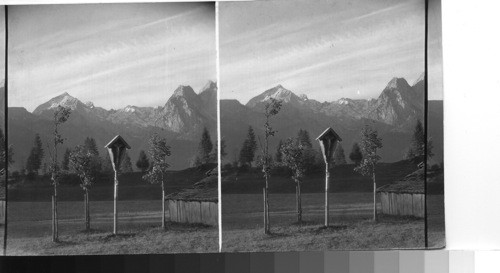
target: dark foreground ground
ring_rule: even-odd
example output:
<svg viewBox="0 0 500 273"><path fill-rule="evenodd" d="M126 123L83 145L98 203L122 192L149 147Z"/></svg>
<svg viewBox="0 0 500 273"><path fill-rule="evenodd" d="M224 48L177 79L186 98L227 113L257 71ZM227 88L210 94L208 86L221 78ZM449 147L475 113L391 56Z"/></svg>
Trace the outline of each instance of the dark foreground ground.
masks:
<svg viewBox="0 0 500 273"><path fill-rule="evenodd" d="M59 187L59 199L58 206L60 243L51 243L51 197L53 189L48 176L38 177L31 180L25 179L9 182L8 226L7 255L81 255L114 254L141 254L168 253L217 252L219 248L218 227L199 225L168 224L166 231L161 229L161 189L159 185L153 185L142 180L142 173L136 172L119 175L120 183L118 209L118 236L112 236L113 220L113 176L103 175L93 187L90 194L91 233L84 232L84 217L83 193L79 185L79 179L73 175L65 177ZM203 167L169 172L167 176L168 184L167 193L191 187L196 182L206 177L205 172L216 165L208 165Z"/></svg>
<svg viewBox="0 0 500 273"><path fill-rule="evenodd" d="M8 241L7 255L81 255L114 254L133 254L211 252L218 252L218 228L200 225L186 225L169 223L166 230L161 230L161 203L153 201L123 201L119 203L119 220L118 224L119 236L112 236L113 225L112 218L113 205L111 201L93 201L91 205L91 233L84 232L83 211L83 202L60 202L59 207L60 220L59 225L60 243L51 243L51 211L49 202L9 202L9 213Z"/></svg>
<svg viewBox="0 0 500 273"><path fill-rule="evenodd" d="M270 194L270 218L272 235L265 235L263 231L262 196L258 194L225 194L222 198L223 214L222 218L223 238L223 251L233 252L260 251L297 251L354 250L408 248L423 248L425 244L425 228L424 219L380 216L377 223L371 222L372 204L372 195L368 193L330 193L330 220L332 227L328 229L323 229L324 217L323 205L324 199L323 194L319 193L303 194L303 218L304 222L301 226L296 223L295 204L295 194ZM431 195L428 200L429 222L429 247L444 247L444 208L442 195Z"/></svg>

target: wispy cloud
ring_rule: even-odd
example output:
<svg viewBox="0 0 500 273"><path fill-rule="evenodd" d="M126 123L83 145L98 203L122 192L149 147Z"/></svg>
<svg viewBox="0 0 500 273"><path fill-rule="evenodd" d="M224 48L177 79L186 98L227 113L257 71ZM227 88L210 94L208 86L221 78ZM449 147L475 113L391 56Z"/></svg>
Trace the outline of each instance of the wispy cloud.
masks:
<svg viewBox="0 0 500 273"><path fill-rule="evenodd" d="M305 93L312 98L329 101L343 97L358 97L369 98L378 96L385 84L394 76L404 77L411 82L424 71L424 7L421 1L345 1L337 5L327 1L317 1L313 3L291 1L272 3L221 3L221 28L220 33L221 45L220 58L221 78L221 98L235 98L243 102L278 83L298 93Z"/></svg>
<svg viewBox="0 0 500 273"><path fill-rule="evenodd" d="M22 17L23 22L15 21L11 25L12 32L33 31L41 27L34 27L35 22L25 16L32 15L39 20L43 20L41 34L30 37L21 34L12 38L10 52L10 89L9 106L24 106L30 110L59 93L67 92L83 100L91 100L97 105L107 108L118 108L131 104L143 106L155 106L165 103L172 91L180 84L188 84L197 89L201 88L207 81L215 79L215 11L213 5L161 3L126 6L130 4L95 6L91 7L84 5L60 8L55 5L52 10L45 8L30 8L29 12L20 7L13 11L12 17ZM66 17L67 13L75 15L81 12L87 12L93 16L92 20L75 21ZM53 15L47 17L41 15Z"/></svg>

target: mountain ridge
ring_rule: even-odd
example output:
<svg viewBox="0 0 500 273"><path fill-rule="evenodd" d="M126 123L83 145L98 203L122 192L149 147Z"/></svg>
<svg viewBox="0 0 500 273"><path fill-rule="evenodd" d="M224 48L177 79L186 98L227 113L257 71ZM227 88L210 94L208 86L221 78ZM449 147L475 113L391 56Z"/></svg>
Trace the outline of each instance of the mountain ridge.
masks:
<svg viewBox="0 0 500 273"><path fill-rule="evenodd" d="M369 124L377 129L385 144L381 152L382 160L386 162L398 161L402 159L411 140L412 133L418 119L423 120L424 96L423 77L410 86L406 79L395 77L389 80L377 98L371 99L358 99L342 98L337 100L321 102L298 95L281 85L277 85L264 91L243 104L236 100L221 100L221 137L224 137L231 160L237 159L239 147L245 138L245 133L249 126L253 127L257 134L262 135L263 111L266 102L271 98L284 99L280 113L274 117L272 122L273 128L277 130L276 138L272 138L270 145L273 150L280 139L295 136L300 129L304 129L310 132L312 140L327 127L331 127L341 134L344 141L344 150L349 151L353 143L359 140L359 133L364 126Z"/></svg>
<svg viewBox="0 0 500 273"><path fill-rule="evenodd" d="M216 139L217 126L216 113L211 113L209 109L216 109L217 101L215 82L209 81L198 94L189 85L180 85L163 106L151 107L143 107L130 105L117 109L106 109L96 106L91 102L84 103L67 92L60 94L41 104L32 113L23 108L9 108L9 136L16 152L14 156L14 168L19 169L23 168L35 134L39 133L43 142L48 143L51 138L52 119L54 110L59 104L71 108L72 112L67 122L60 128L67 142L61 150L81 144L86 137L94 137L99 147L103 147L116 133L122 135L134 149L129 153L132 159L138 156L139 150L147 150L147 139L152 132L158 132L167 138L176 157L172 159L172 169L182 169L188 167L191 159L196 153L197 143L201 137L201 133L204 127L208 129L213 139Z"/></svg>

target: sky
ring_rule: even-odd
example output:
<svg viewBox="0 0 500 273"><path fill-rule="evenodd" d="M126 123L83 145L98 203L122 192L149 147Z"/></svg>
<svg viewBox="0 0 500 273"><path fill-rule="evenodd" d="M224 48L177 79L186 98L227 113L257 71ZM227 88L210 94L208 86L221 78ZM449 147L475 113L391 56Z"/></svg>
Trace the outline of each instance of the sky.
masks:
<svg viewBox="0 0 500 273"><path fill-rule="evenodd" d="M5 11L4 6L0 6L0 79L2 79L2 82L5 77L5 66L3 65L5 62L5 15Z"/></svg>
<svg viewBox="0 0 500 273"><path fill-rule="evenodd" d="M443 71L442 38L442 28L441 5L441 0L429 0L428 27L428 91L429 99L443 99Z"/></svg>
<svg viewBox="0 0 500 273"><path fill-rule="evenodd" d="M404 77L411 85L424 71L424 47L425 23L424 0L378 0L332 1L316 0L314 1L284 1L260 2L220 3L220 89L222 99L237 99L243 103L266 90L280 84L297 94L305 94L310 98L322 101L333 101L344 97L356 99L368 99L378 97L383 89L393 77ZM439 99L442 95L432 94L429 99Z"/></svg>
<svg viewBox="0 0 500 273"><path fill-rule="evenodd" d="M9 6L9 107L22 106L31 111L39 105L60 94L66 92L84 102L92 101L94 105L110 109L122 108L128 105L143 106L163 106L178 85L191 85L195 91L199 91L209 80L216 81L216 60L215 5L211 3L161 3L149 4L136 4L53 5L37 6Z"/></svg>

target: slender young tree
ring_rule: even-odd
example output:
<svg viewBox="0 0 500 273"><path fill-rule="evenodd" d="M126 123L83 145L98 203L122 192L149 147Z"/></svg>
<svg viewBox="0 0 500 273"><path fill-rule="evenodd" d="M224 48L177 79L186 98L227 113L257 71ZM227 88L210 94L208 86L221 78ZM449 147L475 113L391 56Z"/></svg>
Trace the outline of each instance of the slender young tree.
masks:
<svg viewBox="0 0 500 273"><path fill-rule="evenodd" d="M288 138L283 144L281 151L282 155L282 159L283 165L289 168L292 172L292 179L296 185L296 198L297 220L298 223L302 223L302 216L301 193L301 183L305 175L307 163L307 156L305 152L307 148L302 142L296 139Z"/></svg>
<svg viewBox="0 0 500 273"><path fill-rule="evenodd" d="M212 149L213 149L213 143L212 143L210 135L206 127L205 127L202 134L198 149L198 154L202 164L206 164L210 162Z"/></svg>
<svg viewBox="0 0 500 273"><path fill-rule="evenodd" d="M62 164L62 170L68 171L69 169L69 162L71 151L69 148L67 148L63 156Z"/></svg>
<svg viewBox="0 0 500 273"><path fill-rule="evenodd" d="M149 148L148 152L152 162L152 166L149 170L143 177L143 179L153 184L161 184L162 196L162 228L165 229L166 228L165 209L165 192L166 172L170 166L167 160L171 153L170 150L170 146L167 145L167 139L159 137L156 133L150 137L149 144Z"/></svg>
<svg viewBox="0 0 500 273"><path fill-rule="evenodd" d="M50 152L51 162L50 168L51 174L51 179L54 190L52 198L53 199L52 214L52 241L57 243L58 239L58 225L57 202L57 187L59 183L60 177L60 169L58 159L58 146L64 144L64 139L59 131L61 125L67 121L71 113L71 109L70 108L59 105L54 112L53 117L53 145L51 153Z"/></svg>
<svg viewBox="0 0 500 273"><path fill-rule="evenodd" d="M264 194L264 230L265 234L270 234L269 204L269 180L271 168L272 160L272 156L269 150L269 138L274 136L276 132L272 127L270 121L272 117L276 116L279 112L282 105L282 101L272 98L265 104L264 109L265 122L264 125L264 144L262 148L262 153L261 162L263 175L265 179L265 185L263 190Z"/></svg>
<svg viewBox="0 0 500 273"><path fill-rule="evenodd" d="M150 165L150 163L145 151L141 150L139 154L139 157L136 163L136 167L142 171L140 172L145 172L149 169Z"/></svg>
<svg viewBox="0 0 500 273"><path fill-rule="evenodd" d="M79 145L74 148L70 153L69 160L69 166L72 171L80 178L80 185L84 193L84 209L85 229L87 232L90 231L90 216L89 197L89 193L92 186L95 182L99 171L100 158L92 152L84 147Z"/></svg>
<svg viewBox="0 0 500 273"><path fill-rule="evenodd" d="M378 132L370 127L365 125L361 133L361 143L360 147L363 154L363 158L359 166L355 167L355 171L360 173L365 176L372 176L373 184L373 221L377 221L376 198L376 163L380 160L380 156L377 154L377 150L383 147L382 143L382 139L378 136Z"/></svg>
<svg viewBox="0 0 500 273"><path fill-rule="evenodd" d="M349 156L350 160L357 166L360 164L363 158L363 155L360 148L358 143L356 142L355 142L352 147L351 152Z"/></svg>

